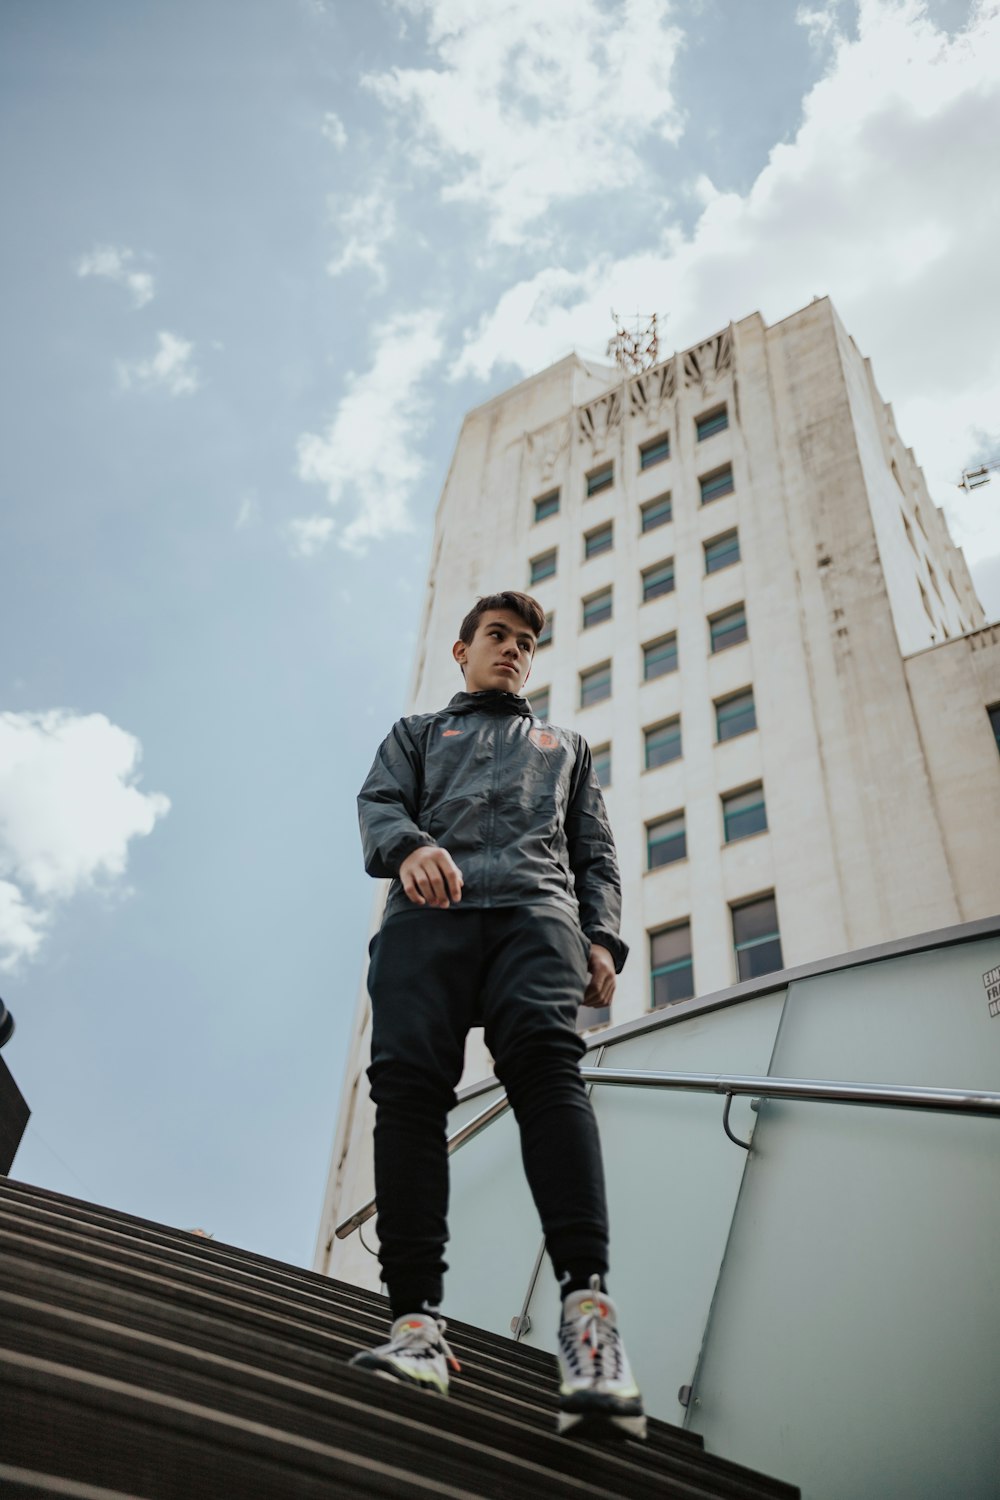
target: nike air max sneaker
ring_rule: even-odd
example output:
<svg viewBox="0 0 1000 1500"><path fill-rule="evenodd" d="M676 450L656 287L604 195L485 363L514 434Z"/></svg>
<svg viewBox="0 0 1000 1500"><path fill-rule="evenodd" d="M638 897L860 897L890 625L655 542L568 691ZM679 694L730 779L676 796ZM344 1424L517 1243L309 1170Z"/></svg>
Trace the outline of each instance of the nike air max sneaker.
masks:
<svg viewBox="0 0 1000 1500"><path fill-rule="evenodd" d="M449 1387L449 1368L458 1371L460 1367L444 1337L446 1326L444 1319L424 1314L413 1314L396 1320L392 1325L389 1341L383 1346L356 1354L349 1362L352 1366L446 1395Z"/></svg>
<svg viewBox="0 0 1000 1500"><path fill-rule="evenodd" d="M613 1300L600 1290L600 1277L593 1276L590 1288L570 1293L564 1301L558 1340L560 1379L558 1433L576 1432L580 1435L618 1434L642 1438L646 1437L646 1421L641 1395L632 1375L617 1323L617 1315Z"/></svg>

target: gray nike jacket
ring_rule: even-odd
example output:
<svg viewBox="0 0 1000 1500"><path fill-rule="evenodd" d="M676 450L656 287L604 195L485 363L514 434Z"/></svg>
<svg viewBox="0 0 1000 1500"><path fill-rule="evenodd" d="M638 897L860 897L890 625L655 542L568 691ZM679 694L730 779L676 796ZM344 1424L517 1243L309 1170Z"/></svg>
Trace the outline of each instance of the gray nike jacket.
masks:
<svg viewBox="0 0 1000 1500"><path fill-rule="evenodd" d="M399 719L379 749L357 801L366 871L375 878L392 878L385 916L412 907L397 877L401 862L417 847L439 845L449 853L463 874L462 907L487 908L550 902L567 910L590 941L608 949L619 972L629 951L619 934L621 901L620 880L612 833L587 742L576 732L556 728L533 716L527 699L494 689L476 693L458 692L442 711Z"/></svg>

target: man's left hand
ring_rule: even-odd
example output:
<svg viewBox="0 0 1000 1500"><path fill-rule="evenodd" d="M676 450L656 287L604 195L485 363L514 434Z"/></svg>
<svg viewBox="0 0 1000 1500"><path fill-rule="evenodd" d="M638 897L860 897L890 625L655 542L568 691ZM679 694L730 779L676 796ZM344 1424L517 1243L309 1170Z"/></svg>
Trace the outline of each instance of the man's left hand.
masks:
<svg viewBox="0 0 1000 1500"><path fill-rule="evenodd" d="M616 982L616 974L613 960L609 951L600 945L591 944L588 964L590 979L581 1003L586 1007L599 1008L610 1006L613 998Z"/></svg>

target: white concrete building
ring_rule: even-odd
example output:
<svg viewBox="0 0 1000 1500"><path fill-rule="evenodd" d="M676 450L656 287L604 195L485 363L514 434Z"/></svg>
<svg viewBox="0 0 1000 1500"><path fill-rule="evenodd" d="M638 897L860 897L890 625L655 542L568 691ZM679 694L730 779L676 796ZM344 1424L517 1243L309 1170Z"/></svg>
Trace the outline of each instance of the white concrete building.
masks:
<svg viewBox="0 0 1000 1500"><path fill-rule="evenodd" d="M571 356L467 414L441 498L407 713L437 708L463 685L450 653L462 616L477 596L511 586L532 591L550 615L553 640L539 650L526 691L536 709L585 734L601 766L623 877L623 934L631 949L610 1017L617 1026L657 1005L715 992L756 975L995 913L1000 904L1000 626L988 626L965 565L863 357L824 298L770 328L755 314L636 377ZM367 1099L368 999L361 989L315 1261L317 1270L377 1286L377 1263L358 1240L335 1241L333 1225L371 1196L371 1108ZM465 1081L489 1069L482 1042L472 1039Z"/></svg>

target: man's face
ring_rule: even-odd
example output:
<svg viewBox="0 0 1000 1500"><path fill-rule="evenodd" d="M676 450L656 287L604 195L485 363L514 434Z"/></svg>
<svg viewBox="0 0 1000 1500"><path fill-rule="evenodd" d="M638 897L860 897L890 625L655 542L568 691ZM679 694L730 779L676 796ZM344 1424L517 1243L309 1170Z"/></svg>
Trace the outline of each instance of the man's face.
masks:
<svg viewBox="0 0 1000 1500"><path fill-rule="evenodd" d="M536 644L536 636L529 626L514 612L505 610L487 612L480 620L471 643L455 642L453 657L464 668L466 691L473 692L494 689L519 694L528 676Z"/></svg>

